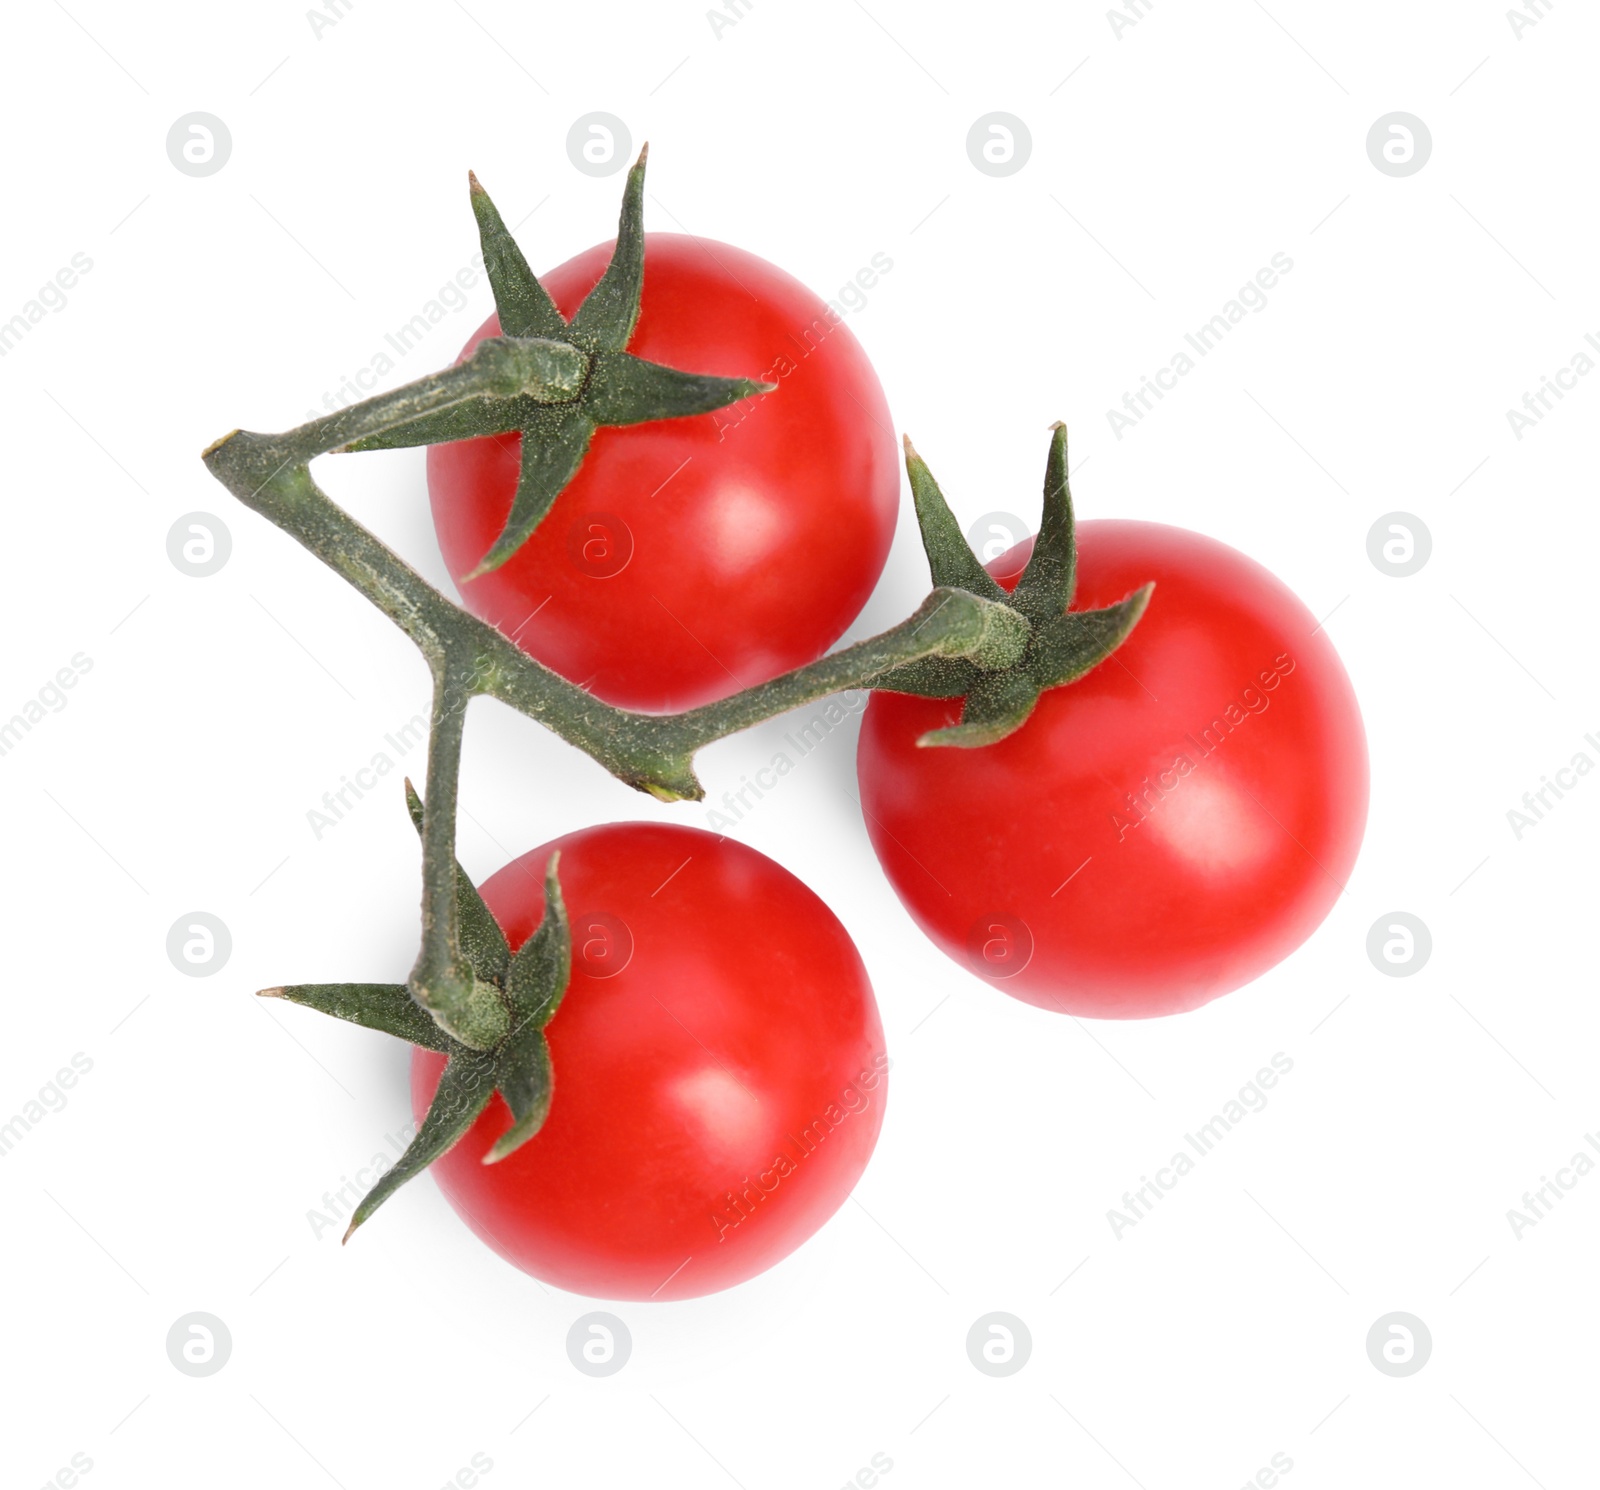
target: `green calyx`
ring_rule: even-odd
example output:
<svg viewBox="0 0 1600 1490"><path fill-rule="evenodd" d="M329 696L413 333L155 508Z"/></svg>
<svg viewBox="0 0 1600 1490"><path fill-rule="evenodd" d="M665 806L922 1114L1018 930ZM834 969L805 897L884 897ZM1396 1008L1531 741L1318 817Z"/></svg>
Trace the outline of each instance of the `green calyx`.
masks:
<svg viewBox="0 0 1600 1490"><path fill-rule="evenodd" d="M345 1240L395 1192L460 1140L499 1090L514 1119L484 1157L485 1164L502 1160L538 1133L549 1113L554 1074L545 1029L558 1009L570 978L570 932L558 876L559 853L551 853L545 872L545 910L540 926L515 955L489 909L459 863L453 864L461 954L470 972L469 998L452 1008L425 1007L407 985L339 984L286 986L261 990L260 996L283 999L393 1036L449 1057L428 1112L408 1148L356 1207ZM423 804L407 781L407 803L420 835L423 825Z"/></svg>
<svg viewBox="0 0 1600 1490"><path fill-rule="evenodd" d="M578 469L598 428L703 414L774 389L775 385L752 379L704 375L671 368L628 354L625 349L639 315L644 270L643 187L648 146L628 173L614 252L604 274L568 323L539 283L487 192L469 172L471 200L504 341L511 346L505 383L487 394L339 446L342 451L362 451L422 445L516 432L522 436L519 481L504 529L464 582L500 567L527 541Z"/></svg>
<svg viewBox="0 0 1600 1490"><path fill-rule="evenodd" d="M978 747L999 741L1025 724L1043 691L1076 681L1117 650L1143 615L1155 585L1148 583L1112 606L1090 611L1069 611L1076 584L1076 549L1073 511L1067 475L1067 431L1059 421L1052 428L1040 528L1027 566L1009 595L987 572L968 544L928 467L906 438L906 462L922 537L935 586L963 591L993 603L1006 618L1004 643L988 653L981 648L961 657L933 656L894 668L871 680L874 689L940 698L963 697L960 722L920 737L920 746Z"/></svg>

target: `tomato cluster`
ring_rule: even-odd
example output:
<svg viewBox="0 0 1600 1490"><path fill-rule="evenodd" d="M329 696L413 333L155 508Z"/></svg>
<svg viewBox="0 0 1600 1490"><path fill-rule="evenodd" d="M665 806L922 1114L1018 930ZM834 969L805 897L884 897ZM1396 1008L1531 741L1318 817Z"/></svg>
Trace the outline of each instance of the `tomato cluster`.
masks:
<svg viewBox="0 0 1600 1490"><path fill-rule="evenodd" d="M1134 521L1074 523L1062 427L1051 439L1039 536L981 567L922 460L906 445L913 498L935 585L900 651L871 652L857 762L865 827L889 883L931 941L980 980L1042 1009L1107 1019L1189 1011L1260 976L1306 941L1344 889L1365 829L1367 752L1356 696L1328 636L1286 586L1245 555L1192 531ZM865 965L824 902L779 865L729 838L674 825L616 824L573 832L508 864L477 890L447 859L455 785L430 766L430 800L451 799L447 820L409 799L426 848L424 954L409 986L309 985L267 991L412 1040L417 1140L356 1211L351 1228L430 1163L447 1198L486 1243L522 1270L572 1291L619 1299L682 1299L738 1284L790 1254L838 1209L866 1168L884 1118L889 1058ZM823 657L877 584L892 537L900 488L888 403L841 309L749 252L693 237L642 233L643 156L630 174L619 235L536 280L476 180L472 194L498 310L401 418L388 404L348 449L428 443L428 482L440 547L469 612L473 667L502 675L524 661L491 627L577 690L538 674L586 723L573 737L599 758L596 717L644 735L649 713L720 720L698 743L792 706L800 685L784 678L763 717L744 694ZM664 781L616 770L668 798L699 792L690 767ZM849 685L833 656L810 671L813 698ZM435 750L451 702L436 664ZM949 650L914 637L945 611ZM396 617L405 577L385 569L383 599ZM471 375L470 397L444 384Z"/></svg>

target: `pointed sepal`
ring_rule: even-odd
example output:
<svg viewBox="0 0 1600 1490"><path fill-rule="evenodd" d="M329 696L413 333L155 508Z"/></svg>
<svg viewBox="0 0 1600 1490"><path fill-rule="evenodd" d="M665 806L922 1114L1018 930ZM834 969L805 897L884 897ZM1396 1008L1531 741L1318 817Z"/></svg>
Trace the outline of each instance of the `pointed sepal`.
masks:
<svg viewBox="0 0 1600 1490"><path fill-rule="evenodd" d="M595 355L594 367L585 394L585 409L599 425L621 426L708 413L748 398L774 391L778 385L757 380L682 371L627 354L601 351Z"/></svg>
<svg viewBox="0 0 1600 1490"><path fill-rule="evenodd" d="M415 1003L405 985L361 984L287 985L260 990L258 996L282 999L352 1023L381 1031L424 1048L448 1054L461 1048Z"/></svg>
<svg viewBox="0 0 1600 1490"><path fill-rule="evenodd" d="M532 414L522 434L519 479L506 523L493 545L462 582L466 583L500 567L515 554L536 529L581 464L591 442L597 423L579 406L537 408Z"/></svg>
<svg viewBox="0 0 1600 1490"><path fill-rule="evenodd" d="M465 1134L490 1101L496 1087L497 1059L492 1053L466 1051L453 1055L441 1076L432 1104L410 1145L357 1206L344 1237L344 1242L398 1189L451 1149Z"/></svg>
<svg viewBox="0 0 1600 1490"><path fill-rule="evenodd" d="M987 572L972 551L929 468L906 437L904 441L905 461L924 547L934 586L964 589L985 599L1007 602L1009 598L998 584Z"/></svg>
<svg viewBox="0 0 1600 1490"><path fill-rule="evenodd" d="M644 271L643 190L648 151L647 142L627 175L620 215L618 233L610 262L602 276L577 311L572 322L573 332L592 339L597 347L621 352L627 345L639 313Z"/></svg>
<svg viewBox="0 0 1600 1490"><path fill-rule="evenodd" d="M496 1082L513 1115L513 1124L496 1140L481 1161L487 1164L499 1162L537 1134L548 1116L553 1092L553 1070L548 1043L542 1027L531 1020L514 1032L499 1055Z"/></svg>
<svg viewBox="0 0 1600 1490"><path fill-rule="evenodd" d="M541 924L514 957L507 981L515 1024L499 1056L498 1085L512 1112L514 1123L483 1157L486 1164L500 1161L537 1133L548 1115L553 1087L553 1072L547 1039L543 1033L565 993L570 978L570 927L558 876L560 853L554 850L546 863L544 887L545 906Z"/></svg>
<svg viewBox="0 0 1600 1490"><path fill-rule="evenodd" d="M568 333L567 323L533 273L490 196L473 173L469 172L469 189L472 208L477 221L486 272L494 297L502 334L510 336L540 336L564 339Z"/></svg>
<svg viewBox="0 0 1600 1490"><path fill-rule="evenodd" d="M455 861L456 892L461 952L479 981L499 983L503 980L511 961L510 949L503 932L464 869ZM408 778L405 782L407 807L420 838L423 831L424 805Z"/></svg>
<svg viewBox="0 0 1600 1490"><path fill-rule="evenodd" d="M1028 659L1029 670L1040 688L1051 688L1076 681L1117 651L1143 616L1155 587L1152 581L1113 605L1096 610L1072 612L1061 615L1036 630Z"/></svg>
<svg viewBox="0 0 1600 1490"><path fill-rule="evenodd" d="M512 962L506 982L516 1026L530 1020L542 1029L552 1018L566 990L570 976L571 947L570 926L558 875L560 851L551 852L545 868L543 919L533 935L521 947Z"/></svg>
<svg viewBox="0 0 1600 1490"><path fill-rule="evenodd" d="M993 744L1011 734L1025 723L1038 701L1040 690L1022 668L982 675L965 698L959 723L923 735L917 742L919 746L949 746L971 748Z"/></svg>
<svg viewBox="0 0 1600 1490"><path fill-rule="evenodd" d="M1061 616L1070 604L1076 584L1076 559L1075 524L1068 481L1066 425L1058 422L1052 426L1052 437L1047 463L1041 524L1026 566L1012 593L1010 603L1037 626Z"/></svg>

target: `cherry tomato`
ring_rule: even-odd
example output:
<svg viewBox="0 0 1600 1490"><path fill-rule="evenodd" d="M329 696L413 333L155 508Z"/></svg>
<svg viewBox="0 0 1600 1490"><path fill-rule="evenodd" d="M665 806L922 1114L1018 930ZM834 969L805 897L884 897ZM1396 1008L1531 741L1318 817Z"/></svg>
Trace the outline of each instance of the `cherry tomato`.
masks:
<svg viewBox="0 0 1600 1490"><path fill-rule="evenodd" d="M704 415L598 431L582 466L524 547L499 569L461 585L498 535L510 510L521 452L517 433L430 447L427 478L443 556L470 610L511 636L531 655L613 704L663 712L709 702L818 658L844 632L869 597L887 557L899 501L898 449L883 392L862 348L836 312L783 270L735 247L683 235L647 234L641 315L627 350L638 356L693 372L761 378L779 385L776 392ZM611 246L599 245L566 262L541 280L559 309L569 318L606 267ZM475 334L463 354L500 328L493 316Z"/></svg>
<svg viewBox="0 0 1600 1490"><path fill-rule="evenodd" d="M942 950L1014 997L1046 1008L1099 1017L1141 1017L1190 1010L1259 976L1306 940L1339 896L1356 858L1368 809L1367 751L1357 701L1339 657L1313 615L1269 571L1220 542L1175 527L1131 521L1087 521L1078 526L1079 582L1073 609L1103 607L1154 579L1151 605L1125 645L1081 681L1046 692L1021 730L984 748L918 748L918 737L957 718L957 702L874 692L860 731L858 771L867 829L882 866L911 915ZM1009 590L1027 555L1013 549L988 567Z"/></svg>
<svg viewBox="0 0 1600 1490"><path fill-rule="evenodd" d="M480 1161L512 1119L499 1093L463 1140L431 1168L447 1199L486 1243L517 1267L563 1289L611 1299L681 1299L728 1288L772 1266L810 1237L847 1198L873 1151L885 1108L888 1060L874 994L855 944L825 904L790 872L749 847L688 827L627 823L582 829L517 859L480 887L514 950L532 933L543 914L543 866L555 848L572 930L572 980L547 1032L555 1077L550 1115L539 1133L497 1165ZM418 1048L412 1066L412 1103L419 1122L432 1100L445 1057Z"/></svg>

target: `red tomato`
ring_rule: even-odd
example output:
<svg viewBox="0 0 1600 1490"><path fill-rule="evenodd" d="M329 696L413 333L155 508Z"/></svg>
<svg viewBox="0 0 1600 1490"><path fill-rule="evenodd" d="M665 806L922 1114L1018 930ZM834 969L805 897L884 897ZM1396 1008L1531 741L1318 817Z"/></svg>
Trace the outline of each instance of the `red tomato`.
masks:
<svg viewBox="0 0 1600 1490"><path fill-rule="evenodd" d="M485 1242L517 1267L563 1289L610 1299L667 1300L704 1295L746 1280L787 1256L823 1224L851 1192L872 1153L884 1114L888 1062L877 1007L861 957L840 922L800 880L750 847L688 827L627 823L579 830L511 862L480 888L514 950L535 930L543 912L543 865L556 848L573 941L572 981L547 1031L556 1080L545 1128L506 1159L486 1166L481 1157L512 1120L499 1093L463 1140L431 1168L448 1200ZM419 1122L432 1100L445 1057L418 1048L412 1066L412 1103Z"/></svg>
<svg viewBox="0 0 1600 1490"><path fill-rule="evenodd" d="M1142 1017L1190 1010L1255 978L1307 939L1340 894L1360 847L1368 800L1367 752L1356 697L1334 648L1309 611L1269 571L1218 541L1174 527L1131 521L1081 523L1076 610L1108 605L1154 579L1150 606L1125 645L1084 679L1045 693L1027 724L1002 742L982 748L918 748L918 736L957 719L958 703L874 692L860 732L858 771L867 829L884 870L913 917L941 949L1010 994L1041 1007L1096 1017ZM997 577L1019 571L1024 557L1014 550L988 566Z"/></svg>
<svg viewBox="0 0 1600 1490"><path fill-rule="evenodd" d="M764 378L778 391L709 414L598 431L582 466L525 546L499 569L459 587L466 605L541 661L615 705L651 710L675 710L714 700L818 658L843 633L868 598L887 558L899 499L899 454L883 392L861 346L833 310L792 277L758 257L721 243L681 235L649 234L640 318L627 350L637 356L693 372ZM485 554L503 527L516 486L521 436L514 434L430 447L427 472L434 518L446 564L458 582ZM562 313L570 317L606 267L611 245L599 245L566 262L541 280ZM462 353L500 328L491 316Z"/></svg>

